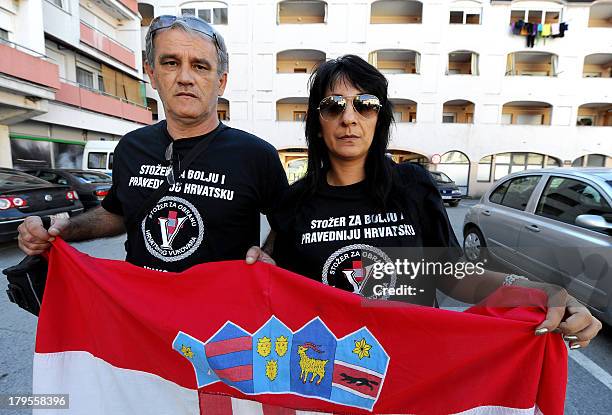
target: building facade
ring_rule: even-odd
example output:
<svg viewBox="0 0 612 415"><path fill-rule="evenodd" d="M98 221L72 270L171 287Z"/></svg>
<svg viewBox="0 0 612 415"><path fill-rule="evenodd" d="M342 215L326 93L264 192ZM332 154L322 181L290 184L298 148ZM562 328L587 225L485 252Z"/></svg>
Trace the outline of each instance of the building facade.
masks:
<svg viewBox="0 0 612 415"><path fill-rule="evenodd" d="M89 140L118 140L123 134L152 122L152 112L146 107L145 87L142 77L141 36L141 21L136 0L81 1L77 0L0 0L0 166L20 168L51 167L81 167L84 143ZM93 156L90 162L92 168L112 161Z"/></svg>
<svg viewBox="0 0 612 415"><path fill-rule="evenodd" d="M227 91L219 100L219 117L232 126L252 132L271 142L277 149L291 181L304 173L306 158L303 121L307 104L307 80L318 63L349 53L363 57L384 72L389 81L389 93L395 107L390 155L397 161L420 162L450 175L468 195L478 196L497 179L514 171L550 166L612 166L612 1L519 1L433 0L429 1L387 0L287 0L283 1L263 0L202 1L148 0L120 10L133 16L110 28L108 22L117 22L98 9L131 1L105 0L84 5L72 0L41 0L44 8L60 13L54 2L71 1L79 12L79 29L66 34L68 25L45 13L43 35L26 35L44 42L45 55L57 60L56 40L88 59L65 65L64 78L79 81L79 66L94 73L91 88L100 87L95 75L102 76L105 91L111 69L132 80L139 77L144 80L144 95L153 120L164 118L159 97L142 74L142 54L146 29L155 15L195 14L210 22L225 36L231 58ZM104 34L132 52L137 64L131 68L125 49L110 49L114 57L92 45L90 33ZM32 113L43 111L42 106L67 108L64 102L57 104L57 87L42 84L41 91L55 96L41 97ZM113 139L144 120L128 120L117 116ZM49 123L56 112L49 110L44 114L35 114L28 123ZM136 88L120 88L108 81L108 90L134 92ZM10 134L17 134L21 123L9 125ZM97 123L84 123L103 133Z"/></svg>

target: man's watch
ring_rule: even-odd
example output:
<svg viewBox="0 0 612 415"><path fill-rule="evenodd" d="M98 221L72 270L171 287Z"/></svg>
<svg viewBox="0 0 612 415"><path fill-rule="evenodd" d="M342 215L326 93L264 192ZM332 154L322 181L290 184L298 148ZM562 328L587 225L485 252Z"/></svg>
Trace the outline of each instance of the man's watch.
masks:
<svg viewBox="0 0 612 415"><path fill-rule="evenodd" d="M514 274L507 274L502 285L504 286L508 286L512 285L518 280L529 280L529 279L523 276L518 275Z"/></svg>

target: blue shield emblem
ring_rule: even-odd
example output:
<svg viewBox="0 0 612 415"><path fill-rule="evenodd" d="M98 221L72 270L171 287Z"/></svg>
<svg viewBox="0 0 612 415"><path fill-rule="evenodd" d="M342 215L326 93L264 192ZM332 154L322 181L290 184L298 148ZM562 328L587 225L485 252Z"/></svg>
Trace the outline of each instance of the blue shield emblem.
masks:
<svg viewBox="0 0 612 415"><path fill-rule="evenodd" d="M190 361L194 368L196 376L198 388L202 387L215 382L219 380L214 371L212 371L206 359L204 343L181 331L176 336L172 346L177 352Z"/></svg>
<svg viewBox="0 0 612 415"><path fill-rule="evenodd" d="M290 354L293 337L293 333L281 322L274 316L253 335L253 351L254 393L277 392L290 392Z"/></svg>
<svg viewBox="0 0 612 415"><path fill-rule="evenodd" d="M253 393L253 369L252 342L250 334L238 326L228 321L215 335L205 343L205 352L210 366L219 378L225 383L236 388L244 393Z"/></svg>
<svg viewBox="0 0 612 415"><path fill-rule="evenodd" d="M291 351L291 391L300 395L313 396L329 399L331 394L332 374L337 342L335 337L318 317L294 333Z"/></svg>
<svg viewBox="0 0 612 415"><path fill-rule="evenodd" d="M389 361L389 356L379 343L365 327L339 340L334 363L331 400L340 403L351 406L355 406L371 410L379 396L387 369Z"/></svg>

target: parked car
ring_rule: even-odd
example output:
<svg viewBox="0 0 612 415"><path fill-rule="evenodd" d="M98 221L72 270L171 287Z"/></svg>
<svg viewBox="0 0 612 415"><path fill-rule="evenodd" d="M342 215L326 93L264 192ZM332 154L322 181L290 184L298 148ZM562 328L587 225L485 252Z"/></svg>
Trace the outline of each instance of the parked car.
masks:
<svg viewBox="0 0 612 415"><path fill-rule="evenodd" d="M67 217L83 212L83 206L78 197L78 193L67 185L55 185L33 176L16 170L5 168L0 168L0 242L5 242L14 238L17 234L17 229L19 225L26 217L31 215L57 217Z"/></svg>
<svg viewBox="0 0 612 415"><path fill-rule="evenodd" d="M612 169L600 168L555 168L520 172L504 177L485 193L478 204L469 209L465 217L463 230L465 255L469 260L478 261L488 258L530 278L563 286L576 298L589 306L597 316L612 325Z"/></svg>
<svg viewBox="0 0 612 415"><path fill-rule="evenodd" d="M439 171L429 171L441 195L444 202L449 204L452 207L456 207L459 203L461 199L462 194L459 188L451 178L444 173Z"/></svg>
<svg viewBox="0 0 612 415"><path fill-rule="evenodd" d="M84 170L68 169L39 169L35 170L29 170L26 172L42 179L55 184L68 185L77 191L79 197L85 209L87 209L98 206L107 194L112 184L112 177L104 173Z"/></svg>

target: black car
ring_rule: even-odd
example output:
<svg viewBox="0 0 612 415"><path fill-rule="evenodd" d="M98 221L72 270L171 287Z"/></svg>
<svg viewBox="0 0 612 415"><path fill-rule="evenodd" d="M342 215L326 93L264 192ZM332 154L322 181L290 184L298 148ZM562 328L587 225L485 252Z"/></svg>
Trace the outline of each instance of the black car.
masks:
<svg viewBox="0 0 612 415"><path fill-rule="evenodd" d="M104 173L85 170L67 169L38 169L26 171L30 174L52 183L57 184L69 185L76 190L85 209L87 209L98 206L107 194L112 184L112 177Z"/></svg>
<svg viewBox="0 0 612 415"><path fill-rule="evenodd" d="M453 207L458 206L462 196L462 194L458 187L453 180L448 177L445 173L437 171L429 171L442 197L443 201Z"/></svg>
<svg viewBox="0 0 612 415"><path fill-rule="evenodd" d="M83 212L83 206L74 190L67 185L55 185L31 175L12 169L0 168L0 242L5 242L14 238L18 234L17 229L21 222L28 216L68 217Z"/></svg>

